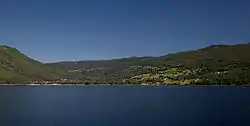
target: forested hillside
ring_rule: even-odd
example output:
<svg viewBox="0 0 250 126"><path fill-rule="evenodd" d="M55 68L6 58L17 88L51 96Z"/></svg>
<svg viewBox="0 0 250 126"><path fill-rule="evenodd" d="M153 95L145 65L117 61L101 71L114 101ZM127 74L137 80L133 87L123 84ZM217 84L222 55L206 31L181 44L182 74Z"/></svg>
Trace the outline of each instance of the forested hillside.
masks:
<svg viewBox="0 0 250 126"><path fill-rule="evenodd" d="M239 44L237 45L214 45L204 48L197 50L191 50L191 51L169 54L165 56L157 57L136 57L117 59L112 60L92 61L63 62L61 62L48 64L46 65L50 66L67 70L69 74L81 75L79 76L74 76L83 79L90 78L96 81L122 82L125 83L152 83L175 84L243 84L250 83L250 44Z"/></svg>
<svg viewBox="0 0 250 126"><path fill-rule="evenodd" d="M6 46L0 46L0 79L1 83L27 83L34 80L49 80L58 79L62 78L66 76L67 72L57 69L45 65L26 56L17 50L17 49Z"/></svg>

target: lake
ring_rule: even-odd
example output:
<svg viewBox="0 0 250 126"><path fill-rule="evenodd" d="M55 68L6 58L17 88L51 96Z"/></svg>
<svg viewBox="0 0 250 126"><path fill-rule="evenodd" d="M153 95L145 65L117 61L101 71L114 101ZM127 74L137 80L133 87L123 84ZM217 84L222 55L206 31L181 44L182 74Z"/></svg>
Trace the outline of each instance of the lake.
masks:
<svg viewBox="0 0 250 126"><path fill-rule="evenodd" d="M223 87L213 86L209 87L203 86L192 87L184 86L168 86L164 87L156 86L75 86L37 86L32 87L24 86L0 86L0 125L3 126L243 126L250 125L250 88L244 87Z"/></svg>

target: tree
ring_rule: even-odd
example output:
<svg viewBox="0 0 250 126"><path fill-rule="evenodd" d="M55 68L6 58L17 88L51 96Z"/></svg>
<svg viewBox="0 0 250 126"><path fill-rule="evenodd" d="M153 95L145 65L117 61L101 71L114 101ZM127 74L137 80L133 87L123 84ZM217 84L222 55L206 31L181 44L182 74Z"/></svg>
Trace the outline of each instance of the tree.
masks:
<svg viewBox="0 0 250 126"><path fill-rule="evenodd" d="M83 84L87 85L90 85L90 82L86 82Z"/></svg>

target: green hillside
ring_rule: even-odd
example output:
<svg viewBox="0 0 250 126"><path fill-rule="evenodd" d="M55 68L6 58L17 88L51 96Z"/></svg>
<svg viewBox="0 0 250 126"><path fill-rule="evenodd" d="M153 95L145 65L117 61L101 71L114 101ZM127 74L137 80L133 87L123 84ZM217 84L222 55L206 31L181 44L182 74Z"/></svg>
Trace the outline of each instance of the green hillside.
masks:
<svg viewBox="0 0 250 126"><path fill-rule="evenodd" d="M95 79L99 81L124 81L125 78L128 83L154 83L158 82L162 83L185 84L197 83L210 84L217 84L224 83L222 84L243 83L250 83L250 44L239 44L237 45L215 45L204 48L198 50L194 50L190 51L171 54L165 56L157 57L135 57L119 59L98 61L89 61L67 62L63 62L48 64L48 65L64 69L68 71L69 73L80 74L82 78L90 78Z"/></svg>
<svg viewBox="0 0 250 126"><path fill-rule="evenodd" d="M20 83L29 82L33 80L42 80L59 79L65 76L66 75L64 71L57 69L52 68L48 66L43 65L43 64L28 57L18 51L17 49L6 46L0 46L0 81L4 83Z"/></svg>

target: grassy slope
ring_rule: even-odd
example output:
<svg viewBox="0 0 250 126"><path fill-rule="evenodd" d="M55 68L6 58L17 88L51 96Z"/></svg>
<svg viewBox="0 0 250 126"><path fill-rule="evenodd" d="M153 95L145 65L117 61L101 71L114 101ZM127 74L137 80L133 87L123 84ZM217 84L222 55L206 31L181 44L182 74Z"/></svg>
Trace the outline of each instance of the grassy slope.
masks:
<svg viewBox="0 0 250 126"><path fill-rule="evenodd" d="M19 52L17 49L5 46L0 46L0 81L4 81L4 82L8 81L13 82L11 81L22 82L27 82L33 80L40 80L55 79L59 79L60 77L65 75L65 73L63 71L51 68L51 67L46 66L41 63L30 58Z"/></svg>

